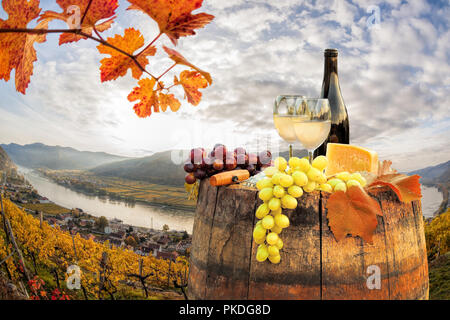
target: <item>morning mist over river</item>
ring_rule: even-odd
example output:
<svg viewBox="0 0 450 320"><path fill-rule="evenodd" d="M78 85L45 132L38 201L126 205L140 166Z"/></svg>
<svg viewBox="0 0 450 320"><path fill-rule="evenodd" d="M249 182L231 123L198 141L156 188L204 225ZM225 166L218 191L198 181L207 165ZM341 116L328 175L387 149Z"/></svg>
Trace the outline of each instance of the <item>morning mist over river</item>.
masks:
<svg viewBox="0 0 450 320"><path fill-rule="evenodd" d="M160 230L165 223L173 230L185 231L192 233L194 214L193 212L165 207L153 206L137 202L132 204L95 196L90 196L61 186L30 169L19 167L20 171L33 186L37 190L39 194L46 197L51 201L61 206L68 208L80 208L89 214L97 217L104 216L110 219L117 218L130 225L145 227L152 227L152 217L153 219L153 227ZM424 217L431 217L438 208L442 200L442 195L437 188L422 186L422 208Z"/></svg>
<svg viewBox="0 0 450 320"><path fill-rule="evenodd" d="M74 208L80 208L87 213L97 217L104 216L109 219L117 218L130 225L151 228L153 223L153 229L162 229L163 225L167 224L171 230L185 231L192 233L194 217L194 212L157 206L153 206L137 202L132 204L120 201L112 200L95 196L89 196L85 194L71 190L65 187L61 186L30 169L19 166L19 170L37 191L41 195L48 198L52 202L69 209Z"/></svg>

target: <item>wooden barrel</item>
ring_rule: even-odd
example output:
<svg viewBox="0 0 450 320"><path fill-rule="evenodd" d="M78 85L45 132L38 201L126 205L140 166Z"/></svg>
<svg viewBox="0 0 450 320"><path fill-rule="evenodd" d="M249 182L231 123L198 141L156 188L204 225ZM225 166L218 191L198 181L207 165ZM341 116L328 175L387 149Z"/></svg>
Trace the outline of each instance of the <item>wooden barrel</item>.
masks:
<svg viewBox="0 0 450 320"><path fill-rule="evenodd" d="M395 194L387 188L380 188L371 194L381 205L384 217L378 217L378 225L371 245L357 237L347 237L338 243L329 229L326 214L326 203L330 194L317 192L306 194L300 198L297 210L283 210L290 217L290 226L281 233L284 244L281 254L281 261L277 266L267 262L261 263L256 261L256 245L252 239L253 226L256 222L255 211L260 202L256 189L240 186L214 187L206 180L201 183L193 231L188 288L189 299L375 299L428 299L428 268L421 205L419 201L408 204L400 203ZM379 288L374 280L378 270L380 277Z"/></svg>

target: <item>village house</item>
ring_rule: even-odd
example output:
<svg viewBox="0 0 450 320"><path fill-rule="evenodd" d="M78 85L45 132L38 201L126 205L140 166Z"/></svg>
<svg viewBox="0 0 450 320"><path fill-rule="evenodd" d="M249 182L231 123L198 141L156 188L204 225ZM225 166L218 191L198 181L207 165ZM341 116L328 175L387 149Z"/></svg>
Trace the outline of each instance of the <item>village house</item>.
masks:
<svg viewBox="0 0 450 320"><path fill-rule="evenodd" d="M175 261L178 256L178 253L176 252L168 252L158 251L156 257L156 258L161 259L165 259Z"/></svg>

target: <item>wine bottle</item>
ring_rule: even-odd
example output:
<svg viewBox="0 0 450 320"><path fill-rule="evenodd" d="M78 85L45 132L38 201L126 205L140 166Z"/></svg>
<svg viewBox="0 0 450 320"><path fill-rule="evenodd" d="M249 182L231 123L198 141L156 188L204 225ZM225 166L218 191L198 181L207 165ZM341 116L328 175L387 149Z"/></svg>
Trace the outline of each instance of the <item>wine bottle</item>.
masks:
<svg viewBox="0 0 450 320"><path fill-rule="evenodd" d="M334 143L349 144L349 123L347 110L341 93L338 76L338 69L337 65L338 49L326 49L324 53L325 60L324 65L324 76L322 85L321 98L328 98L330 104L331 114L331 128L328 137L320 147L316 149L314 156L322 155L326 155L326 151L327 143Z"/></svg>

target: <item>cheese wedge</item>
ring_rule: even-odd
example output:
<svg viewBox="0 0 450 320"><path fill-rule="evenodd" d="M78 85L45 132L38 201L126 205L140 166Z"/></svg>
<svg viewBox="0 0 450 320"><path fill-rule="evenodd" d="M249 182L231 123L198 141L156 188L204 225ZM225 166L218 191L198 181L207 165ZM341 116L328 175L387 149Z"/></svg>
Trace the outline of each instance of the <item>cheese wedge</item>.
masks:
<svg viewBox="0 0 450 320"><path fill-rule="evenodd" d="M324 174L330 176L340 172L346 171L351 173L361 171L365 171L376 174L378 173L378 154L374 151L364 148L346 144L328 143L326 156L329 163Z"/></svg>

